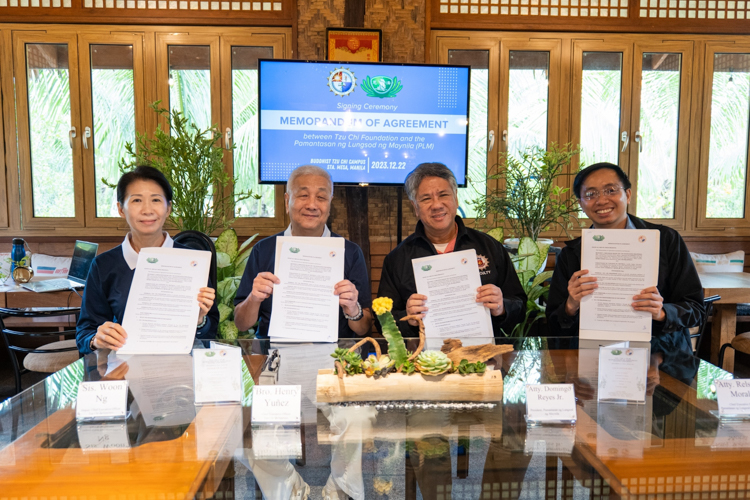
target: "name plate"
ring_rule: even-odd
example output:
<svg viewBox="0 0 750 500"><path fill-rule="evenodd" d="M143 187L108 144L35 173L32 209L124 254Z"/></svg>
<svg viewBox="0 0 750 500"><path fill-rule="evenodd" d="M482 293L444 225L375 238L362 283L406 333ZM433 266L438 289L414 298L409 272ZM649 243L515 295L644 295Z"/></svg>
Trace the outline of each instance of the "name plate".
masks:
<svg viewBox="0 0 750 500"><path fill-rule="evenodd" d="M528 384L526 387L527 422L569 422L573 423L577 420L575 397L573 384Z"/></svg>
<svg viewBox="0 0 750 500"><path fill-rule="evenodd" d="M193 351L195 405L218 403L239 403L242 399L242 374L241 365L244 361L241 356L241 350L234 348L220 349L197 349Z"/></svg>
<svg viewBox="0 0 750 500"><path fill-rule="evenodd" d="M714 385L716 386L719 411L719 417L738 416L746 416L750 417L750 380L746 379L735 379L733 380L715 380Z"/></svg>
<svg viewBox="0 0 750 500"><path fill-rule="evenodd" d="M252 418L252 423L300 423L301 407L301 385L271 385L267 386L257 385L253 387Z"/></svg>
<svg viewBox="0 0 750 500"><path fill-rule="evenodd" d="M76 406L76 420L123 419L127 416L127 404L128 382L124 380L115 380L111 381L83 382L79 385Z"/></svg>
<svg viewBox="0 0 750 500"><path fill-rule="evenodd" d="M96 423L78 423L77 428L78 439L80 447L83 451L92 450L105 450L126 449L130 448L129 438L127 425L125 421L120 421L116 422Z"/></svg>
<svg viewBox="0 0 750 500"><path fill-rule="evenodd" d="M649 349L645 348L625 348L609 346L600 348L599 355L598 388L598 401L629 401L645 404Z"/></svg>
<svg viewBox="0 0 750 500"><path fill-rule="evenodd" d="M263 460L272 459L276 460L293 458L295 459L302 458L302 450L301 431L300 426L285 426L277 424L264 424L262 425L254 425L251 430L252 436L252 454L255 459Z"/></svg>
<svg viewBox="0 0 750 500"><path fill-rule="evenodd" d="M572 426L531 426L527 428L524 452L527 455L539 452L546 454L562 456L567 456L571 455L575 442L576 429Z"/></svg>

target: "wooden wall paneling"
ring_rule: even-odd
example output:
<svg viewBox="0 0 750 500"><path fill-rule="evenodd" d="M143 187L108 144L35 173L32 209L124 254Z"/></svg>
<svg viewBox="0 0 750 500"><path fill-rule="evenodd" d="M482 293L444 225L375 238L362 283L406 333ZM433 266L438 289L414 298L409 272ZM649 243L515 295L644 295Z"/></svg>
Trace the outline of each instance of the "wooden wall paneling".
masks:
<svg viewBox="0 0 750 500"><path fill-rule="evenodd" d="M673 219L654 219L650 221L668 226L681 231L686 230L686 206L690 126L690 111L691 107L694 45L694 41L673 40L657 41L650 37L636 39L633 61L634 63L631 107L630 158L629 169L626 171L633 185L630 213L637 214L637 191L639 160L639 145L635 140L635 132L640 129L640 117L642 81L642 59L644 53L677 53L681 55L680 97L678 123L677 162L675 180L675 202ZM644 137L643 141L653 140L653 138Z"/></svg>
<svg viewBox="0 0 750 500"><path fill-rule="evenodd" d="M365 28L378 28L383 30L383 62L412 63L421 63L425 61L425 45L421 42L425 39L426 0L403 0L396 2L385 0L366 0Z"/></svg>
<svg viewBox="0 0 750 500"><path fill-rule="evenodd" d="M4 139L4 163L6 175L3 179L6 189L8 216L8 232L17 232L21 226L20 197L18 163L18 153L16 135L16 118L13 55L12 30L8 29L0 29L0 56L2 63L3 72L0 76L0 92L2 92L1 110L2 114ZM0 229L0 235L6 232Z"/></svg>
<svg viewBox="0 0 750 500"><path fill-rule="evenodd" d="M110 33L106 34L85 34L79 35L81 118L83 127L80 133L84 133L85 127L90 127L92 136L88 140L89 148L82 150L84 181L85 220L87 227L101 227L127 229L124 219L117 217L102 218L96 216L96 183L98 178L95 172L95 140L93 100L91 73L91 45L98 45L102 44L128 46L132 47L134 79L135 131L141 131L145 130L145 115L154 113L146 105L144 83L143 33Z"/></svg>
<svg viewBox="0 0 750 500"><path fill-rule="evenodd" d="M292 26L292 20L296 13L294 0L273 0L273 3L281 2L281 10L254 10L247 10L240 0L233 0L228 4L229 10L225 8L217 9L209 2L205 7L200 3L196 4L197 8L188 1L184 7L178 3L178 8L169 8L168 3L162 8L85 8L82 1L74 1L69 8L49 7L2 7L3 22L12 23L103 24L138 25L187 25L210 26Z"/></svg>
<svg viewBox="0 0 750 500"><path fill-rule="evenodd" d="M16 88L16 98L18 118L18 143L20 147L21 202L24 228L56 230L70 228L80 228L84 226L83 190L83 177L81 165L82 132L80 113L77 41L76 33L64 32L51 34L47 33L13 32L14 61ZM76 135L72 142L72 159L73 167L75 216L70 218L54 217L34 217L33 206L29 123L26 60L26 43L66 44L68 49L68 66L70 93L71 127L75 127Z"/></svg>
<svg viewBox="0 0 750 500"><path fill-rule="evenodd" d="M296 59L309 60L325 60L327 42L326 37L326 27L343 27L345 6L345 0L308 0L297 2L297 21L298 25L297 34L298 51L296 55Z"/></svg>
<svg viewBox="0 0 750 500"><path fill-rule="evenodd" d="M220 130L224 136L223 142L225 167L228 174L233 178L234 170L233 166L234 156L233 150L226 150L226 129L234 129L233 116L232 57L232 47L271 47L273 51L273 57L278 59L291 58L291 30L285 29L275 33L265 33L257 35L232 35L222 36L220 40L221 92L222 97ZM237 218L232 225L241 235L251 235L260 230L271 233L278 232L288 224L284 203L284 185L277 185L275 189L275 218ZM233 191L233 183L227 186L225 194L230 195Z"/></svg>
<svg viewBox="0 0 750 500"><path fill-rule="evenodd" d="M8 228L8 177L7 172L10 164L8 160L10 153L6 155L6 151L4 145L5 141L5 128L3 122L5 111L4 105L6 100L13 102L13 96L5 94L4 89L3 82L6 77L6 72L12 78L13 70L8 58L4 55L6 46L4 43L0 43L0 179L2 182L0 185L0 229ZM0 40L3 36L3 31L0 31ZM10 44L6 47L10 49ZM10 129L14 130L15 126Z"/></svg>
<svg viewBox="0 0 750 500"><path fill-rule="evenodd" d="M692 166L698 174L700 198L698 202L696 219L698 230L711 229L740 228L750 228L750 190L748 182L749 175L750 157L746 156L745 183L745 212L743 218L732 219L706 218L709 165L712 106L712 101L714 69L714 58L717 53L729 53L750 54L750 42L707 41L705 45L704 55L701 59L703 63L703 84L700 95L702 99L702 106L693 108L693 113L702 113L702 118L700 130L695 132L694 140L700 148L698 159Z"/></svg>

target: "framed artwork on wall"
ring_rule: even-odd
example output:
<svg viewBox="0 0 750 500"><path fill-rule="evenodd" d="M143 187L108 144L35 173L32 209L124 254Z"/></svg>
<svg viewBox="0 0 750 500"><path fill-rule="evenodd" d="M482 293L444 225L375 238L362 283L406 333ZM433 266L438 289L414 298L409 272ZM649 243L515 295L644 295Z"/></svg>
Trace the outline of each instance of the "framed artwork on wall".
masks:
<svg viewBox="0 0 750 500"><path fill-rule="evenodd" d="M382 60L382 31L378 29L336 28L327 28L326 32L327 36L327 60L332 61L373 62L378 62Z"/></svg>

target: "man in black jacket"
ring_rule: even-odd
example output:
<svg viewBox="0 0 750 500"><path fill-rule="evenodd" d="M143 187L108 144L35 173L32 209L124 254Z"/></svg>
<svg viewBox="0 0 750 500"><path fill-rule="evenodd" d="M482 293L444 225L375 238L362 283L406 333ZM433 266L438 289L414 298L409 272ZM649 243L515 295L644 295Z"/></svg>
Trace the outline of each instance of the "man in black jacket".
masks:
<svg viewBox="0 0 750 500"><path fill-rule="evenodd" d="M631 185L626 175L618 166L608 163L599 163L590 166L578 173L574 182L574 192L580 201L583 211L597 229L657 229L660 233L659 269L657 286L644 289L640 294L634 296L632 306L635 310L646 311L652 314L652 336L661 343L670 344L670 349L691 350L688 328L701 324L705 315L701 282L684 241L675 230L661 225L652 224L626 213L631 194ZM557 259L551 285L546 313L551 335L577 336L579 328L579 311L581 298L594 292L597 287L596 278L588 275L588 270L581 270L581 240L578 238L568 242Z"/></svg>
<svg viewBox="0 0 750 500"><path fill-rule="evenodd" d="M493 329L496 336L502 336L501 329L508 333L523 319L525 312L526 296L521 286L509 255L498 241L484 233L466 227L458 215L457 184L453 173L442 163L422 163L405 180L405 189L419 219L415 232L405 240L385 258L377 296L393 298L393 315L397 321L408 314L423 317L428 313L428 297L417 293L412 264L412 259L456 251L475 249L477 255L482 285L477 291L477 302L483 303L491 312ZM399 324L402 333L408 337L410 330L413 336L418 333L416 321L410 321L411 328L403 323Z"/></svg>

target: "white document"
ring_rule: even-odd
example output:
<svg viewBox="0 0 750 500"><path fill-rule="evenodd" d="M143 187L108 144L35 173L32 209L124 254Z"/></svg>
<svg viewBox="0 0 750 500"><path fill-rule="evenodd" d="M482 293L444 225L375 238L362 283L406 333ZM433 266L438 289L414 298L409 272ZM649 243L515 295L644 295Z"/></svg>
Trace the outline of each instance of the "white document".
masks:
<svg viewBox="0 0 750 500"><path fill-rule="evenodd" d="M424 318L426 336L435 338L482 337L490 338L494 337L489 309L476 302L477 289L482 286L477 260L476 252L474 249L415 259L411 260L418 293L428 297L425 305L429 308Z"/></svg>
<svg viewBox="0 0 750 500"><path fill-rule="evenodd" d="M648 364L649 364L649 350L644 348L622 348L609 346L599 348L599 359L598 400L623 400L637 402L645 402Z"/></svg>
<svg viewBox="0 0 750 500"><path fill-rule="evenodd" d="M652 314L632 309L633 297L646 288L657 285L659 262L659 230L612 230L582 229L582 245L581 268L590 270L588 276L597 277L598 288L591 294L582 299L580 309L580 323L579 334L582 339L649 341L651 337Z"/></svg>
<svg viewBox="0 0 750 500"><path fill-rule="evenodd" d="M744 421L722 421L717 429L716 434L711 445L711 449L750 449L750 422Z"/></svg>
<svg viewBox="0 0 750 500"><path fill-rule="evenodd" d="M121 380L113 380L111 381L83 382L79 385L76 404L76 420L88 420L125 418L127 411L128 382Z"/></svg>
<svg viewBox="0 0 750 500"><path fill-rule="evenodd" d="M270 386L260 385L256 385L253 389L252 418L252 423L290 423L299 424L301 413L301 386L297 385L274 385Z"/></svg>
<svg viewBox="0 0 750 500"><path fill-rule="evenodd" d="M750 379L735 379L733 380L715 380L714 385L716 386L719 411L719 417L732 416L750 416Z"/></svg>
<svg viewBox="0 0 750 500"><path fill-rule="evenodd" d="M200 288L207 286L211 257L211 252L169 248L144 248L139 253L137 265L130 290L122 324L128 335L126 344L117 352L123 354L188 354L193 346L200 309L197 300Z"/></svg>
<svg viewBox="0 0 750 500"><path fill-rule="evenodd" d="M241 349L234 348L224 349L215 349L193 349L193 355L195 404L241 402L243 393L241 365L244 361L241 356Z"/></svg>
<svg viewBox="0 0 750 500"><path fill-rule="evenodd" d="M313 342L334 342L338 340L339 315L339 297L333 294L335 285L344 279L344 267L345 239L339 238L277 237L275 274L281 282L275 285L272 297L272 311L269 326L269 337L275 341L286 340Z"/></svg>
<svg viewBox="0 0 750 500"><path fill-rule="evenodd" d="M573 384L526 384L527 421L534 422L576 422L577 416L574 387Z"/></svg>

